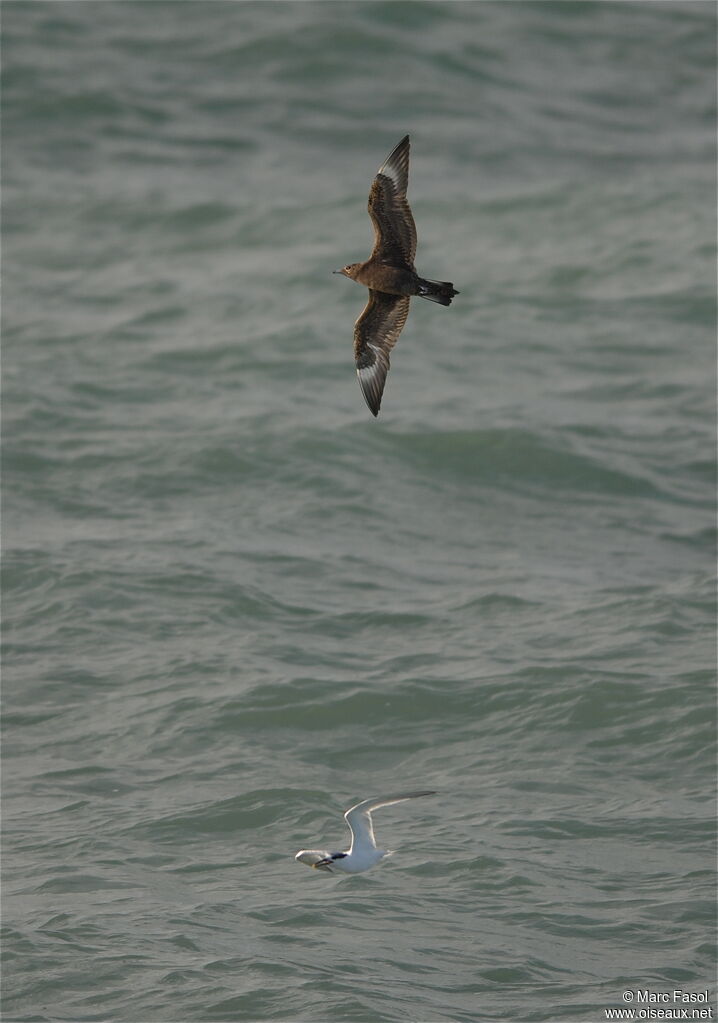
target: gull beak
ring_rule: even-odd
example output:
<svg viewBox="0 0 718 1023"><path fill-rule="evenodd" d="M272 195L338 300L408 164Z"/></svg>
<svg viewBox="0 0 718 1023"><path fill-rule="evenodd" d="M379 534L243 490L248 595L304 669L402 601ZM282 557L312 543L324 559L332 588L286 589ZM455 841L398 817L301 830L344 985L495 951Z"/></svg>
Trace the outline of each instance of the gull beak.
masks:
<svg viewBox="0 0 718 1023"><path fill-rule="evenodd" d="M311 865L313 869L315 869L324 871L332 873L331 868L326 861L320 861Z"/></svg>

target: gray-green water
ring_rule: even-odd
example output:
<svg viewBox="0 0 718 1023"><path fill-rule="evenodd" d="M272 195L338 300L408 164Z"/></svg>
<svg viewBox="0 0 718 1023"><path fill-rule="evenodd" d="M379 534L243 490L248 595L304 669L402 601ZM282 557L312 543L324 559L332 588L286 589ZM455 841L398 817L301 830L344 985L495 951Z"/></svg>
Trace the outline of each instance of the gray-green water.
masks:
<svg viewBox="0 0 718 1023"><path fill-rule="evenodd" d="M3 3L4 28L4 1018L10 1021L603 1021L607 1007L647 1009L623 991L714 993L714 674L715 6L711 3ZM379 420L371 419L356 382L350 343L366 294L330 271L370 251L366 196L375 169L406 131L412 134L411 190L422 274L454 281L461 293L449 310L416 301L396 350ZM376 832L397 854L370 874L339 880L295 864L293 852L307 846L343 847L341 812L351 801L395 788L437 788L440 796L380 812Z"/></svg>

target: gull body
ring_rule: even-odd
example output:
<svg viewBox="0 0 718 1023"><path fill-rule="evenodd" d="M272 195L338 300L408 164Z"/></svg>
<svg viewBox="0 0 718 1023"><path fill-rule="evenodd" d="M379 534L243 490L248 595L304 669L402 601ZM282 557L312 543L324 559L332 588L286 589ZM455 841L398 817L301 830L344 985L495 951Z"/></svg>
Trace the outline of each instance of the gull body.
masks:
<svg viewBox="0 0 718 1023"><path fill-rule="evenodd" d="M316 869L327 872L358 873L368 870L390 854L390 851L377 848L373 828L371 813L378 808L420 797L434 795L434 791L416 791L408 793L379 796L367 799L346 810L344 818L351 832L352 839L350 848L344 852L332 852L325 850L302 850L296 854L295 860Z"/></svg>

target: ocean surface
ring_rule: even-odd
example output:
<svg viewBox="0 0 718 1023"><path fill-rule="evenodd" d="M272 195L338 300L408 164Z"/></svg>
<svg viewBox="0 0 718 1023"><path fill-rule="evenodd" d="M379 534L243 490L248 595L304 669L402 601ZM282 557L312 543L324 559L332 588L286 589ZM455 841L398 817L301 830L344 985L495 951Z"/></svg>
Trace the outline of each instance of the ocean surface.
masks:
<svg viewBox="0 0 718 1023"><path fill-rule="evenodd" d="M715 472L716 8L713 3L331 2L5 2L3 20L3 550L4 554L3 1019L9 1023L193 1023L203 1021L330 1023L601 1023L609 1010L712 1009L715 1019ZM357 387L351 336L367 292L330 271L368 255L373 237L365 203L373 174L405 132L413 139L409 194L419 233L418 271L460 289L450 309L414 299L375 421ZM396 854L370 873L344 878L309 870L292 858L301 847L347 848L343 810L368 795L432 788L438 795L378 811L377 839Z"/></svg>

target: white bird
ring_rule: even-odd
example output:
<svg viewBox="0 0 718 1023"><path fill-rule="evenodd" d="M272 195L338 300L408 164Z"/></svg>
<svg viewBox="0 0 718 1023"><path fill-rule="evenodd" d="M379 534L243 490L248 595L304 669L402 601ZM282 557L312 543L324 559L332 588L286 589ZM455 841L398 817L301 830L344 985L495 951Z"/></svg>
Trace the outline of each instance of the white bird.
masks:
<svg viewBox="0 0 718 1023"><path fill-rule="evenodd" d="M386 856L391 855L390 851L377 848L372 823L371 812L376 809L415 798L437 794L432 791L417 791L403 794L379 796L367 799L350 808L345 812L344 817L351 832L352 840L349 850L345 852L329 852L325 850L302 850L296 854L295 860L316 869L331 872L359 873L370 869Z"/></svg>

